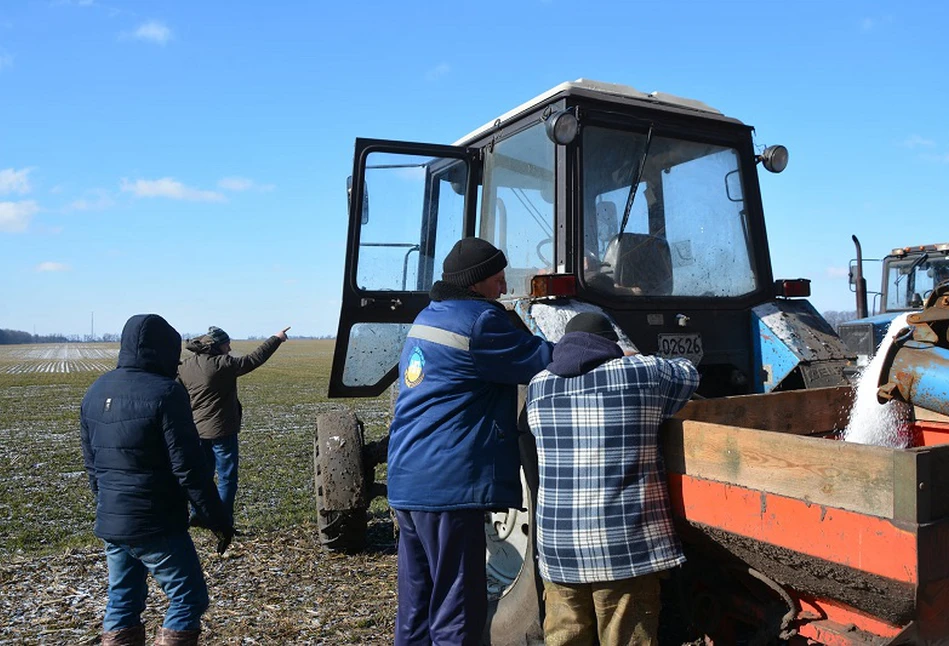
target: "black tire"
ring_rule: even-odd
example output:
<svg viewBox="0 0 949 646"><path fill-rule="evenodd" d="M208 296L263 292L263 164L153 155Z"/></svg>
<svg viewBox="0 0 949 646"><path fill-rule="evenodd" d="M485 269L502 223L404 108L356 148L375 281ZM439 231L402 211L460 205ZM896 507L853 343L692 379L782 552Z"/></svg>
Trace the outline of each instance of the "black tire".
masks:
<svg viewBox="0 0 949 646"><path fill-rule="evenodd" d="M318 531L321 545L328 551L352 554L364 551L366 544L367 522L366 504L363 496L355 494L348 509L328 509L327 498L333 498L327 490L327 486L339 487L346 491L365 491L365 476L362 457L363 441L362 426L352 413L332 413L320 415L314 440L314 478ZM353 450L333 452L332 479L324 475L325 460L320 460L320 446L326 446L327 439L332 436L344 438L341 444L351 446Z"/></svg>

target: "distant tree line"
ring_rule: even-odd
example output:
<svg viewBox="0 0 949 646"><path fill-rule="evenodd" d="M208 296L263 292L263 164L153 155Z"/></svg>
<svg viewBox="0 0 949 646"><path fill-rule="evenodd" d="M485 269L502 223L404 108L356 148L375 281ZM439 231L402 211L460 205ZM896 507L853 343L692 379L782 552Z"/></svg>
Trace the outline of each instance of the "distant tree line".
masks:
<svg viewBox="0 0 949 646"><path fill-rule="evenodd" d="M104 342L116 342L120 341L120 335L109 333L102 334L101 336L95 337L91 335L66 335L60 334L38 335L23 331L6 329L0 329L0 345L19 344L67 343Z"/></svg>
<svg viewBox="0 0 949 646"><path fill-rule="evenodd" d="M323 335L311 336L293 335L288 337L292 340L335 340L336 336L334 335ZM253 341L258 340L266 340L269 336L252 335L247 337L247 340Z"/></svg>

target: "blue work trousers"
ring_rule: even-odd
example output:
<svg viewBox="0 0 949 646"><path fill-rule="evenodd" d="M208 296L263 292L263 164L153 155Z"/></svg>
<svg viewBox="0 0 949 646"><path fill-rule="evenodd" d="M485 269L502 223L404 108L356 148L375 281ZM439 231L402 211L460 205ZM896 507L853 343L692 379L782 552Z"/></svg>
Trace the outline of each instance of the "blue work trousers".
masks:
<svg viewBox="0 0 949 646"><path fill-rule="evenodd" d="M108 598L103 625L104 633L142 624L140 616L145 608L148 590L146 578L149 571L170 600L163 625L167 629L179 631L200 629L200 618L209 606L208 592L198 556L191 538L187 531L166 536L157 537L138 544L121 544L104 541L108 571Z"/></svg>
<svg viewBox="0 0 949 646"><path fill-rule="evenodd" d="M455 646L480 644L487 615L487 588L485 564L486 543L483 510L461 510L434 512L395 510L400 528L398 551L398 605L395 640L395 646Z"/></svg>
<svg viewBox="0 0 949 646"><path fill-rule="evenodd" d="M227 513L229 522L233 525L235 500L238 486L239 448L238 437L236 433L222 438L211 440L202 439L201 444L205 454L206 460L216 472L218 493Z"/></svg>

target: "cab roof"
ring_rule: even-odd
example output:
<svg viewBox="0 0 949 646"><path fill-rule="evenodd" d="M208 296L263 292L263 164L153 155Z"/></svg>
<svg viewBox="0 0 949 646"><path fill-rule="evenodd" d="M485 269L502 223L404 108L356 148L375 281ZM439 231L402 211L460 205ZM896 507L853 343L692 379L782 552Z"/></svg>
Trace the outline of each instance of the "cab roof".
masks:
<svg viewBox="0 0 949 646"><path fill-rule="evenodd" d="M679 113L697 114L707 118L741 124L738 120L727 117L720 111L700 101L660 92L644 93L630 86L580 78L575 81L562 83L507 112L456 141L454 145L467 145L494 129L498 129L511 120L538 107L569 96L612 102L623 105L664 109Z"/></svg>
<svg viewBox="0 0 949 646"><path fill-rule="evenodd" d="M920 245L895 248L891 251L891 255L896 256L902 256L910 253L927 252L940 252L945 253L949 252L949 243L938 243L936 244Z"/></svg>

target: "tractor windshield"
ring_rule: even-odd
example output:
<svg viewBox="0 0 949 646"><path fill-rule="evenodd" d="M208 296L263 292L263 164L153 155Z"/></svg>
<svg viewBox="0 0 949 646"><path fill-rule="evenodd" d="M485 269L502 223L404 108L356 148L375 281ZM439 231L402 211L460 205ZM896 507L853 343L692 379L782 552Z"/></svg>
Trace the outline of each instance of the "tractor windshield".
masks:
<svg viewBox="0 0 949 646"><path fill-rule="evenodd" d="M922 254L899 257L890 257L885 260L885 311L896 311L921 309L926 299L937 285L949 279L949 258L939 253Z"/></svg>
<svg viewBox="0 0 949 646"><path fill-rule="evenodd" d="M584 260L583 275L587 288L623 298L639 296L736 297L753 292L758 286L746 216L738 153L734 149L711 144L660 136L648 132L589 126L582 132Z"/></svg>

